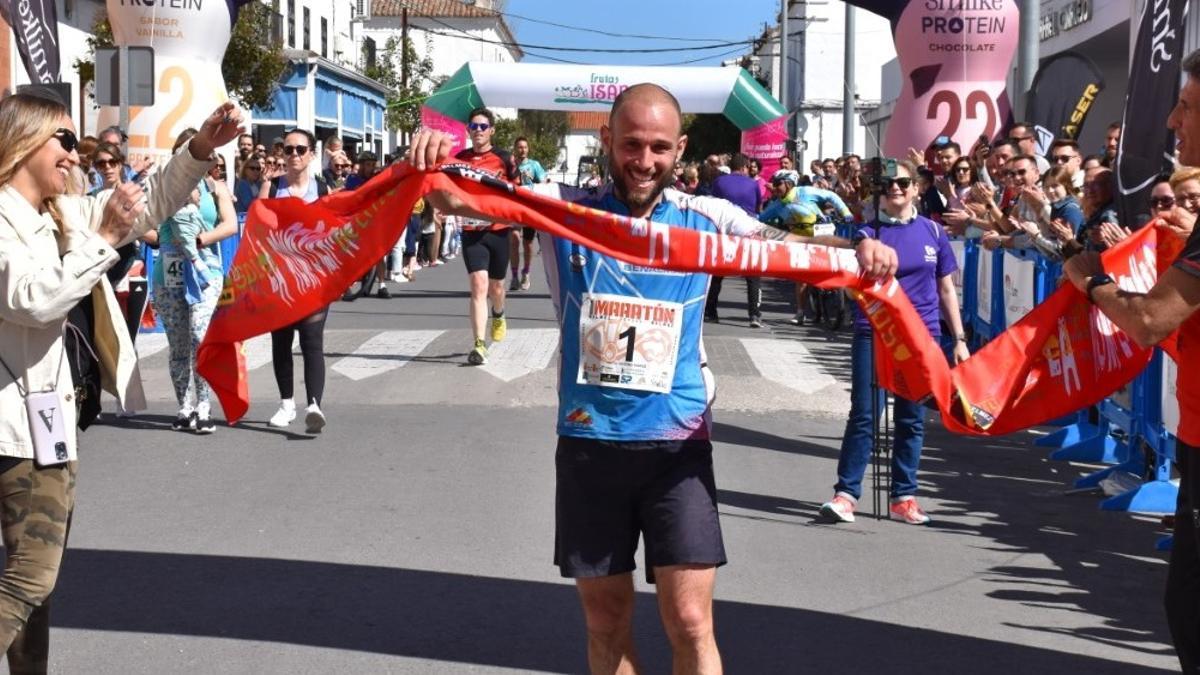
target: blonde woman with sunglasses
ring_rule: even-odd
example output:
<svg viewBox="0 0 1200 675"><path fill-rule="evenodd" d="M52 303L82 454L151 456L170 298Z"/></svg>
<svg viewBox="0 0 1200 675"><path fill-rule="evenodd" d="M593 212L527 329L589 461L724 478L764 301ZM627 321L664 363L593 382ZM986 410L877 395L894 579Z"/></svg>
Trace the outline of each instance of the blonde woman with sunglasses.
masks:
<svg viewBox="0 0 1200 675"><path fill-rule="evenodd" d="M177 210L210 166L214 149L233 140L240 131L241 114L231 102L223 105L204 121L202 131L143 187L131 181L92 196L65 197L69 175L79 163L76 132L67 107L51 94L21 93L0 101L0 242L0 434L0 523L7 560L0 581L0 650L7 650L11 672L45 672L48 656L49 624L47 599L55 585L73 507L77 463L76 398L64 346L65 316L81 300L98 291L95 341L103 368L114 372L118 388L136 375L136 359L105 274L119 259L115 249L135 239Z"/></svg>

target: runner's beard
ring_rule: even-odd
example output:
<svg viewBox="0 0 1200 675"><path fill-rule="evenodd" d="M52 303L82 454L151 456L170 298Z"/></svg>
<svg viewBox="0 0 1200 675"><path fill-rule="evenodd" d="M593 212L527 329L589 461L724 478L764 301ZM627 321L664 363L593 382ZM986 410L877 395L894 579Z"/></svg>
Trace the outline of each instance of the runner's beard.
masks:
<svg viewBox="0 0 1200 675"><path fill-rule="evenodd" d="M673 171L665 171L651 184L649 188L631 192L626 185L626 176L624 172L610 163L610 174L613 178L614 188L617 197L633 212L655 204L663 191L667 187L674 184L674 178Z"/></svg>

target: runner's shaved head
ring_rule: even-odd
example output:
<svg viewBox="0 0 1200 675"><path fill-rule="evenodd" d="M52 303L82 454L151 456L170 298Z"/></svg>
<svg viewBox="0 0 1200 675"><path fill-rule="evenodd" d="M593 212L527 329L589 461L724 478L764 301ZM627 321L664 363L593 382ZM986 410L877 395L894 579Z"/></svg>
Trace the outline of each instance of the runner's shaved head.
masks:
<svg viewBox="0 0 1200 675"><path fill-rule="evenodd" d="M631 86L619 94L615 100L610 111L609 126L613 127L618 114L625 105L632 103L638 103L646 105L666 104L673 110L678 121L677 132L681 131L682 119L682 112L678 100L667 90L659 85L651 83L640 83Z"/></svg>

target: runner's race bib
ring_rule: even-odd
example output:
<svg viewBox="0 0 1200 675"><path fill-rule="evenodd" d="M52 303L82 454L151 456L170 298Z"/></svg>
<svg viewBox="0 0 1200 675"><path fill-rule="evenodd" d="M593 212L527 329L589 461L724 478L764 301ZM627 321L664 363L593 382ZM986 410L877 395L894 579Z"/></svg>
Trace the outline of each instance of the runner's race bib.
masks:
<svg viewBox="0 0 1200 675"><path fill-rule="evenodd" d="M159 264L163 265L163 270L164 286L167 288L183 288L185 285L185 270L186 260L182 255L175 253L163 253L160 257Z"/></svg>
<svg viewBox="0 0 1200 675"><path fill-rule="evenodd" d="M833 236L836 232L836 226L831 223L818 223L813 225L813 236Z"/></svg>
<svg viewBox="0 0 1200 675"><path fill-rule="evenodd" d="M577 383L661 393L670 393L678 357L682 329L684 306L678 303L606 294L589 294L584 296L581 307L579 371L577 377Z"/></svg>
<svg viewBox="0 0 1200 675"><path fill-rule="evenodd" d="M464 231L483 230L487 230L491 228L493 224L492 222L478 219L462 217L464 218L460 218L460 225Z"/></svg>

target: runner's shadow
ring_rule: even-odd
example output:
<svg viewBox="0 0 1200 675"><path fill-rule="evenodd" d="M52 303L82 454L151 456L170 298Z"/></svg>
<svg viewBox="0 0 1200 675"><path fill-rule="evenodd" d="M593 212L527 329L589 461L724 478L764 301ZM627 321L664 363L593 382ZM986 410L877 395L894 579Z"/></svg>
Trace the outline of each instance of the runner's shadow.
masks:
<svg viewBox="0 0 1200 675"><path fill-rule="evenodd" d="M55 595L54 624L59 628L156 635L210 637L439 661L429 670L442 670L449 664L517 669L524 672L580 672L586 669L585 634L575 588L568 583L510 579L410 569L283 559L71 548L66 555ZM896 663L910 663L913 671L997 674L1075 672L1133 675L1159 671L1087 656L810 610L728 600L716 601L717 638L728 671L762 674L854 670L896 671ZM670 656L652 593L640 592L636 595L635 636L647 672L670 672ZM127 672L135 654L99 649L89 665L94 672ZM799 635L821 635L819 640L795 639ZM863 635L870 635L870 649L863 649Z"/></svg>
<svg viewBox="0 0 1200 675"><path fill-rule="evenodd" d="M837 449L782 436L754 429L747 428L717 421L712 424L712 441L717 442L787 453L825 458L837 458Z"/></svg>
<svg viewBox="0 0 1200 675"><path fill-rule="evenodd" d="M799 517L814 517L818 514L820 505L816 503L769 495L764 495L718 488L717 493L718 504L742 509L758 511L775 515Z"/></svg>
<svg viewBox="0 0 1200 675"><path fill-rule="evenodd" d="M176 416L141 412L132 417L118 417L106 412L101 419L97 420L94 424L115 428L142 431L166 431L174 433L182 433L173 429L171 425Z"/></svg>
<svg viewBox="0 0 1200 675"><path fill-rule="evenodd" d="M316 434L307 434L294 432L287 429L281 429L270 426L266 420L250 420L242 419L233 428L240 430L244 430L278 436L290 441L308 441L315 440L320 436ZM302 419L298 418L297 422L303 424ZM298 410L298 414L303 412L303 410Z"/></svg>

